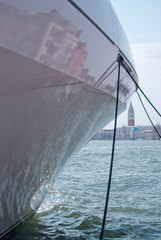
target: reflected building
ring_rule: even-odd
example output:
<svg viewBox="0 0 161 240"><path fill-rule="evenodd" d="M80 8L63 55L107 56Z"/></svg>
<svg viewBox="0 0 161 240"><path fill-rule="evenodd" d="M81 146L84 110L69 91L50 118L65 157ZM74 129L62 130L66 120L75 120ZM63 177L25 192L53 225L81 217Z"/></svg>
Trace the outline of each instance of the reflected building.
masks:
<svg viewBox="0 0 161 240"><path fill-rule="evenodd" d="M0 44L5 47L13 50L14 51L30 58L34 58L35 60L38 51L40 47L42 39L42 35L44 34L46 28L46 24L41 21L42 20L38 21L38 16L33 15L29 15L26 13L21 14L21 12L16 8L3 3L0 3L0 25L1 23L0 32ZM36 24L31 24L33 22ZM39 34L35 34L35 33L35 32Z"/></svg>
<svg viewBox="0 0 161 240"><path fill-rule="evenodd" d="M88 79L88 77L95 79L91 76L88 76L88 68L86 74L83 68L88 55L85 42L81 42L80 37L82 31L75 28L71 23L60 16L57 11L53 9L50 13L46 13L28 14L27 12L22 14L17 8L9 6L4 3L0 3L0 44L3 46L21 54L27 57L32 58L44 64L55 68L66 73L75 77L79 77L83 76Z"/></svg>
<svg viewBox="0 0 161 240"><path fill-rule="evenodd" d="M73 77L89 83L90 85L94 85L98 88L115 97L116 97L116 87L117 83L111 80L117 76L117 69L118 65L116 61L102 73L102 68L97 78L95 73L88 69L86 62L87 58L89 59L89 54L87 50L87 41L90 45L88 38L86 42L81 40L81 35L84 33L82 29L76 27L68 20L61 16L55 8L48 13L37 12L36 14L21 11L17 8L1 2L0 5L0 45L27 57L35 60L69 75ZM121 74L120 89L119 99L123 102L125 101L132 90L131 85L128 84L130 78ZM96 53L95 56L97 56L101 49L95 49Z"/></svg>
<svg viewBox="0 0 161 240"><path fill-rule="evenodd" d="M48 22L48 26L46 28L46 32L42 37L41 45L37 54L36 59L41 62L45 64L56 68L60 70L64 70L68 71L69 60L70 62L73 55L74 58L75 51L81 43L79 38L80 36L80 31L79 31L68 21L67 21L58 14L57 11L53 10L50 14L43 14L44 22ZM77 51L77 57L80 53L81 56L81 51ZM85 61L85 59L83 63L82 65L84 65ZM83 69L79 69L80 72Z"/></svg>

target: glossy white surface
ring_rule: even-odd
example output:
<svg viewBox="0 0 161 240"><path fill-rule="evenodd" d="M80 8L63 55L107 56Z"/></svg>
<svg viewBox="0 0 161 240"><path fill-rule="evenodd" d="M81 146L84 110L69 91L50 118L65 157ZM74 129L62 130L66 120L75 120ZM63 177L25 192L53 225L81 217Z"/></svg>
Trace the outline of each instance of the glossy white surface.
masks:
<svg viewBox="0 0 161 240"><path fill-rule="evenodd" d="M0 0L0 107L1 111L0 118L0 230L1 236L36 210L50 187L63 167L68 158L72 157L85 144L102 128L114 118L118 69L117 57L120 49L105 37L96 27L66 0L59 1L55 0L27 0ZM119 101L120 99L119 113L125 110L127 102L135 90L135 86L123 68L121 66L120 92Z"/></svg>

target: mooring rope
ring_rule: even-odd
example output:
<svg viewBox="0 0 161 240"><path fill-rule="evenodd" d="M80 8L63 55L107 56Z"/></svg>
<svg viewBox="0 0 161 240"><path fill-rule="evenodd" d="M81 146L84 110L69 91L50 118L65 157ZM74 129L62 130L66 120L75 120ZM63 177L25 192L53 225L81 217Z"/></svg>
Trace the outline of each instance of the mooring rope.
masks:
<svg viewBox="0 0 161 240"><path fill-rule="evenodd" d="M113 140L112 151L111 158L110 169L108 182L106 198L104 212L103 220L102 225L100 237L100 240L104 239L103 238L105 225L107 212L109 199L110 189L112 176L113 164L114 159L115 143L116 137L117 123L118 109L119 93L119 87L120 83L119 85L120 79L120 60L117 61L119 61L118 68L118 73L117 90L117 94L116 101L115 114L114 131Z"/></svg>
<svg viewBox="0 0 161 240"><path fill-rule="evenodd" d="M139 88L140 91L149 103L159 116L161 117L161 114L160 113L155 107L149 99L141 88L135 80L131 75L127 68L126 67L123 63L122 61L122 65L132 80L135 84L138 90Z"/></svg>
<svg viewBox="0 0 161 240"><path fill-rule="evenodd" d="M106 80L114 71L118 66L118 65L113 68L109 73L109 71L117 61L116 59L114 62L113 60L113 62L106 70L99 78L96 82L95 85L96 86L98 87L104 80L105 82L105 78Z"/></svg>
<svg viewBox="0 0 161 240"><path fill-rule="evenodd" d="M161 114L160 113L152 103L141 88L140 87L133 77L132 77L130 73L126 67L123 63L123 60L121 63L124 68L132 80L135 84L137 88L137 90L136 91L140 101L146 114L152 125L154 129L158 135L159 137L159 141L161 137L161 135L160 134L154 125L144 105L138 92L139 89L140 91L145 98L155 111L161 118Z"/></svg>
<svg viewBox="0 0 161 240"><path fill-rule="evenodd" d="M157 134L158 134L159 138L161 138L161 136L154 124L149 115L145 107L145 105L144 105L142 100L137 90L137 94L140 101L142 105L147 116L153 127Z"/></svg>
<svg viewBox="0 0 161 240"><path fill-rule="evenodd" d="M154 125L154 124L149 115L138 92L138 88L140 91L152 107L161 118L161 115L151 102L135 80L131 75L127 68L126 67L123 63L123 59L121 55L118 55L118 60L117 58L118 64L118 72L117 91L116 104L115 111L115 115L114 130L113 141L111 157L110 168L108 181L106 197L105 203L104 214L103 218L101 231L100 236L100 240L104 239L103 238L105 225L107 213L108 207L109 198L111 183L113 166L114 158L115 146L116 136L117 124L118 106L119 96L120 70L120 65L122 65L128 74L135 84L137 89L136 91L140 101L143 107L146 114L152 125L159 137L160 140L161 136L160 134Z"/></svg>

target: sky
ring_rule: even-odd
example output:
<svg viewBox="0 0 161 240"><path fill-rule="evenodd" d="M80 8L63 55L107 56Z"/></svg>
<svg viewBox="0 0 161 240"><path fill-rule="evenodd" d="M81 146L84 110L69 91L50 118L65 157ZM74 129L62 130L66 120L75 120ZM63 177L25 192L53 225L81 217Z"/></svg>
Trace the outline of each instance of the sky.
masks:
<svg viewBox="0 0 161 240"><path fill-rule="evenodd" d="M139 78L139 85L160 113L161 113L161 0L111 0L112 5L128 38L130 44L134 59L136 68ZM135 114L135 125L151 125L138 99L137 94L132 98L132 103L134 108ZM161 118L157 116L153 110L147 104L145 105L152 120L156 124L161 124ZM118 117L118 126L127 125L127 111ZM113 128L113 122L106 127L107 128Z"/></svg>

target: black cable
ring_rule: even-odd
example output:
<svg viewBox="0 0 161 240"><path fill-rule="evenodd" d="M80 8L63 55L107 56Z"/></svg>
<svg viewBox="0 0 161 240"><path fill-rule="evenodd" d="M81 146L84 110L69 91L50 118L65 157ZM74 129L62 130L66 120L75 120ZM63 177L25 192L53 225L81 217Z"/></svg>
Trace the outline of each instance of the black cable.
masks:
<svg viewBox="0 0 161 240"><path fill-rule="evenodd" d="M90 90L84 87L83 86L84 82L83 84L80 84L81 88L85 91L91 93L93 93L99 95L106 95L107 97L107 93L105 93L101 92L103 93L99 92L101 93L91 90Z"/></svg>
<svg viewBox="0 0 161 240"><path fill-rule="evenodd" d="M119 65L115 66L115 68L110 71L112 72L109 72L109 74L99 81L96 86L99 87L101 83L107 79L115 70L118 66Z"/></svg>
<svg viewBox="0 0 161 240"><path fill-rule="evenodd" d="M98 86L99 83L99 86L101 82L102 84L102 80L103 81L111 74L106 75L111 68L117 61L116 59L105 71L99 78L96 82L95 85L96 86ZM119 66L117 65L115 68L116 68ZM112 71L113 73L113 70Z"/></svg>
<svg viewBox="0 0 161 240"><path fill-rule="evenodd" d="M115 143L116 137L117 121L118 109L119 93L119 87L120 83L119 85L120 79L120 62L119 60L118 69L118 75L117 92L116 102L115 115L114 131L113 142L111 158L110 169L108 182L106 198L105 204L104 215L103 219L101 232L100 236L100 240L104 239L103 238L105 225L107 212L108 205L109 199L110 190L112 174L113 164L114 159Z"/></svg>
<svg viewBox="0 0 161 240"><path fill-rule="evenodd" d="M160 117L161 115L148 98L139 86L138 84L131 75L127 68L126 67L123 63L123 59L121 55L118 55L118 57L117 61L119 62L118 67L118 75L117 92L116 102L115 115L114 131L113 140L112 151L111 158L110 169L108 183L106 197L104 213L102 224L102 226L100 236L100 240L104 239L103 238L105 225L107 213L108 207L109 197L111 184L113 165L114 158L115 144L116 139L117 121L118 109L119 93L120 71L120 67L121 63L122 65L135 84L138 90L139 89L143 95L149 103L158 114ZM151 119L144 105L138 92L136 91L142 105L152 125L159 137L160 139L161 137L161 136L159 132L158 132ZM105 74L107 72L106 70ZM98 85L98 82L97 83Z"/></svg>
<svg viewBox="0 0 161 240"><path fill-rule="evenodd" d="M123 63L123 61L121 61L122 65L128 74L135 84L137 88L137 90L139 89L142 94L152 107L161 118L161 115L157 109L156 109L152 103L148 98L146 95L135 80L131 75L127 68ZM146 114L152 125L154 129L158 135L159 137L159 141L161 137L161 136L160 134L154 125L144 105L138 92L139 91L136 91L140 101L143 107Z"/></svg>
<svg viewBox="0 0 161 240"><path fill-rule="evenodd" d="M140 87L138 87L141 92L150 104L160 117L161 117L161 114L159 112L154 106L148 98Z"/></svg>
<svg viewBox="0 0 161 240"><path fill-rule="evenodd" d="M146 109L140 96L138 92L137 93L137 94L142 105L146 114L152 125L159 137L160 139L161 137L161 135L160 134L154 125Z"/></svg>

